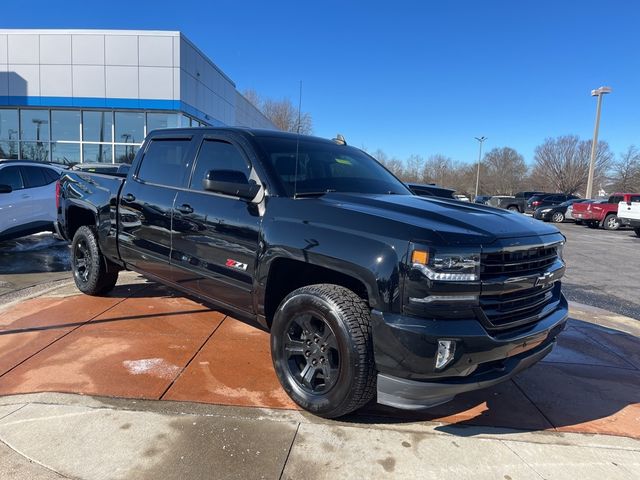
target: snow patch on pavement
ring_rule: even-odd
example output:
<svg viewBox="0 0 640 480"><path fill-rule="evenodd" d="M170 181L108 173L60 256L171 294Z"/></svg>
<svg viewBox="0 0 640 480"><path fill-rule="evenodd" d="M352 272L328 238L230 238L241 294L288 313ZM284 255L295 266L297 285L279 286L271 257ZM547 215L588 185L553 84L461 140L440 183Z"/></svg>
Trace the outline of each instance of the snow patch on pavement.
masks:
<svg viewBox="0 0 640 480"><path fill-rule="evenodd" d="M179 372L181 368L166 361L160 358L151 358L149 359L131 360L123 361L124 366L128 372L134 375L141 375L145 374L154 376L160 378L172 378Z"/></svg>

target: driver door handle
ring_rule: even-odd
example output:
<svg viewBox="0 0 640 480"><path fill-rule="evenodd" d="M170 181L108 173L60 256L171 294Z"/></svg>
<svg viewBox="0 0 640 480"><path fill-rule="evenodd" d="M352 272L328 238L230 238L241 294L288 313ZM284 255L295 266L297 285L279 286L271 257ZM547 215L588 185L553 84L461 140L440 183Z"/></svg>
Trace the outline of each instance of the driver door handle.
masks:
<svg viewBox="0 0 640 480"><path fill-rule="evenodd" d="M129 193L125 195L121 198L126 202L130 202L128 203L135 201L135 197L136 198L133 194Z"/></svg>
<svg viewBox="0 0 640 480"><path fill-rule="evenodd" d="M186 204L184 204L176 208L178 211L184 214L189 214L193 213L194 210L193 209L190 205Z"/></svg>

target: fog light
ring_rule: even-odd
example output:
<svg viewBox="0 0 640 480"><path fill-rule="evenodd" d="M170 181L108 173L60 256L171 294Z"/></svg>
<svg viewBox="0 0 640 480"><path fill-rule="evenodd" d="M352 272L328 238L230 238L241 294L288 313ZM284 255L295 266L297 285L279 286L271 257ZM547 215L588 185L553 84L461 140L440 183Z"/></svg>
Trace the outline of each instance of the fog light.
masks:
<svg viewBox="0 0 640 480"><path fill-rule="evenodd" d="M453 360L455 351L455 341L449 340L438 340L438 347L435 368L439 370L443 368Z"/></svg>

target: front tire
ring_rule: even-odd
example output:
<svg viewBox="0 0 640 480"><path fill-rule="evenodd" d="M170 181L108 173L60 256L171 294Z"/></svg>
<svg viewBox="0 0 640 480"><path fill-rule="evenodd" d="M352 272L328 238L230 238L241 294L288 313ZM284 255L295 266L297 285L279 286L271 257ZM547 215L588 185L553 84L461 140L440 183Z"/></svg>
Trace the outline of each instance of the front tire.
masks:
<svg viewBox="0 0 640 480"><path fill-rule="evenodd" d="M336 418L350 413L366 404L374 397L376 389L376 374L374 363L369 310L364 301L350 290L340 286L327 284L319 284L300 288L292 292L282 301L275 314L271 330L271 349L273 365L281 385L290 397L302 408L316 415L328 418Z"/></svg>
<svg viewBox="0 0 640 480"><path fill-rule="evenodd" d="M555 223L563 223L565 219L565 215L561 212L555 212L552 216L552 221Z"/></svg>
<svg viewBox="0 0 640 480"><path fill-rule="evenodd" d="M640 237L640 227L636 228L634 228L634 233L635 231L636 236Z"/></svg>
<svg viewBox="0 0 640 480"><path fill-rule="evenodd" d="M99 250L95 228L87 226L82 226L76 232L73 238L72 245L72 268L74 280L77 287L81 292L89 295L100 296L112 290L117 282L118 272L117 268L107 268L107 261Z"/></svg>
<svg viewBox="0 0 640 480"><path fill-rule="evenodd" d="M517 212L519 213L520 212L519 207L511 205L513 206L509 206L508 209L510 211Z"/></svg>
<svg viewBox="0 0 640 480"><path fill-rule="evenodd" d="M605 218L605 219L603 223L605 229L608 230L612 230L614 231L619 229L621 225L617 215L611 214Z"/></svg>

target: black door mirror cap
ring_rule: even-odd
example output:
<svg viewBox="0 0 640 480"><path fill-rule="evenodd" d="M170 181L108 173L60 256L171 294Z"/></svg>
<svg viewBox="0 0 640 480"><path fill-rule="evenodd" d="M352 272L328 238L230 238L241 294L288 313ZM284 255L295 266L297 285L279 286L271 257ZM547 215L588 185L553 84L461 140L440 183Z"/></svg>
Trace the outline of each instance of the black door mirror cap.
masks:
<svg viewBox="0 0 640 480"><path fill-rule="evenodd" d="M206 174L202 182L203 188L207 191L238 197L245 200L253 200L259 192L261 187L254 181L248 179L245 173L233 170L209 170Z"/></svg>
<svg viewBox="0 0 640 480"><path fill-rule="evenodd" d="M10 185L3 184L0 184L0 194L3 193L10 193L14 190L13 189Z"/></svg>

